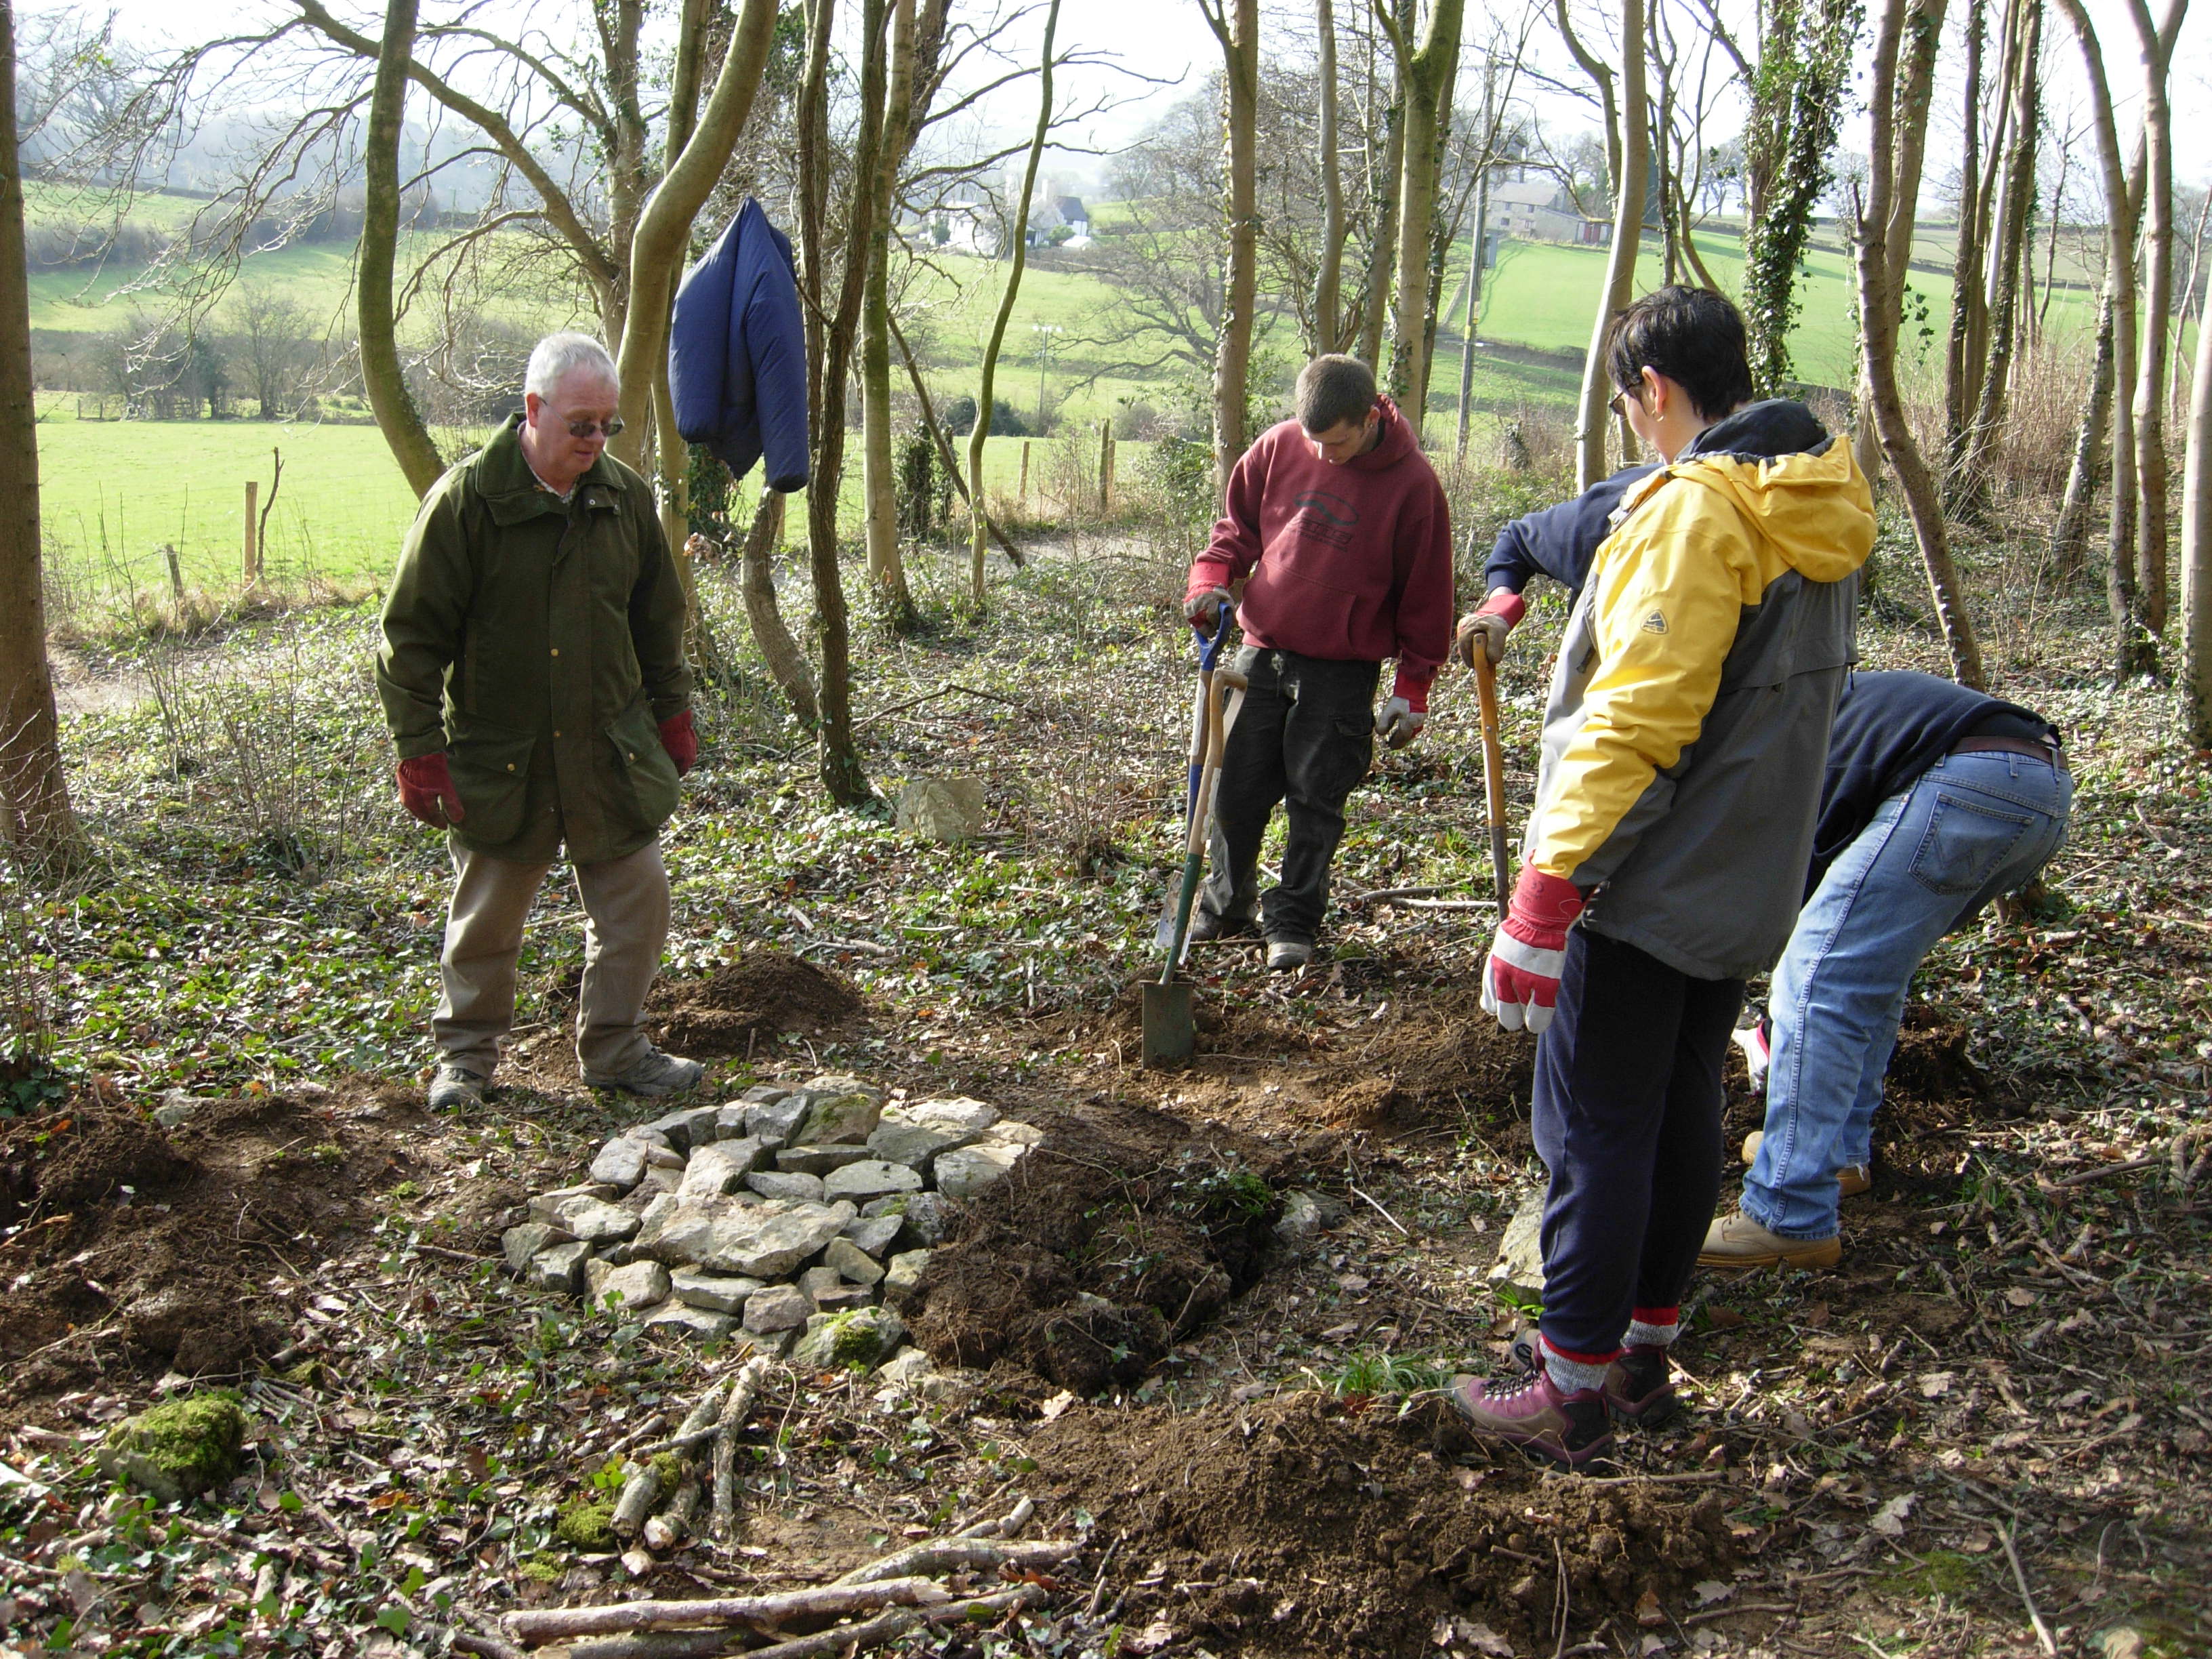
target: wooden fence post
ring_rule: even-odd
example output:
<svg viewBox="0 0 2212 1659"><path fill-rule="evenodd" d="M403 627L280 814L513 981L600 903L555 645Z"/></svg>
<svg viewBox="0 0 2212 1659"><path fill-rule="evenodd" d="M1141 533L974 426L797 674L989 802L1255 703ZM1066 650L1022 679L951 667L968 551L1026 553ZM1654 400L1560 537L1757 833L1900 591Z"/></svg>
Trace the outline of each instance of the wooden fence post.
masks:
<svg viewBox="0 0 2212 1659"><path fill-rule="evenodd" d="M1102 517L1111 514L1115 457L1114 435L1110 418L1102 418L1099 423L1099 501Z"/></svg>
<svg viewBox="0 0 2212 1659"><path fill-rule="evenodd" d="M245 485L245 512L243 541L243 574L245 585L249 588L258 583L260 576L260 552L257 538L257 506L258 493L258 480L247 480Z"/></svg>
<svg viewBox="0 0 2212 1659"><path fill-rule="evenodd" d="M1023 508L1025 512L1028 506L1030 443L1026 438L1022 444L1020 464L1019 498Z"/></svg>
<svg viewBox="0 0 2212 1659"><path fill-rule="evenodd" d="M185 588L182 577L179 553L173 545L165 545L164 550L177 615L181 620L185 605Z"/></svg>

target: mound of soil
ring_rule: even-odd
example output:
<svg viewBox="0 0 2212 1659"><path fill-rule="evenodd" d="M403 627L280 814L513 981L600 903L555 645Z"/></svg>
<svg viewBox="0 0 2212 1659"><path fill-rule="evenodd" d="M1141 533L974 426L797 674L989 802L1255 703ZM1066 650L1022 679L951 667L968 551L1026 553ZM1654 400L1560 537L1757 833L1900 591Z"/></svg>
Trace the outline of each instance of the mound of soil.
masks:
<svg viewBox="0 0 2212 1659"><path fill-rule="evenodd" d="M100 1106L9 1125L0 1135L0 1216L18 1229L0 1245L0 1415L118 1362L151 1372L234 1374L283 1344L290 1311L265 1285L291 1267L312 1264L319 1244L362 1217L366 1194L400 1172L399 1158L388 1134L341 1120L331 1103L262 1097L206 1102L183 1127L166 1133L131 1111ZM379 1105L387 1121L411 1109L396 1088Z"/></svg>
<svg viewBox="0 0 2212 1659"><path fill-rule="evenodd" d="M1130 1108L1103 1108L1072 1113L1008 1176L969 1205L956 1237L933 1252L909 1316L916 1339L940 1364L982 1368L1009 1360L1083 1396L1136 1383L1176 1342L1205 1326L1262 1274L1280 1207L1273 1189L1279 1171L1272 1161L1229 1140L1196 1138L1175 1120Z"/></svg>
<svg viewBox="0 0 2212 1659"><path fill-rule="evenodd" d="M755 950L702 979L662 983L647 1007L662 1043L675 1051L697 1057L745 1054L759 1035L793 1030L815 1032L840 1023L860 1011L861 1000L848 983L787 951Z"/></svg>
<svg viewBox="0 0 2212 1659"><path fill-rule="evenodd" d="M1468 1469L1451 1459L1466 1444L1447 1406L1436 1401L1400 1419L1360 1410L1362 1403L1303 1393L1183 1413L1075 1408L1030 1433L1025 1448L1063 1498L1094 1510L1100 1540L1119 1539L1137 1583L1120 1619L1133 1626L1161 1617L1184 1633L1240 1653L1401 1656L1425 1650L1438 1615L1468 1616L1504 1633L1549 1642L1562 1573L1578 1628L1596 1614L1630 1611L1647 1589L1668 1598L1688 1581L1711 1576L1731 1557L1729 1524L1718 1494L1667 1496L1651 1488L1543 1479L1522 1462Z"/></svg>

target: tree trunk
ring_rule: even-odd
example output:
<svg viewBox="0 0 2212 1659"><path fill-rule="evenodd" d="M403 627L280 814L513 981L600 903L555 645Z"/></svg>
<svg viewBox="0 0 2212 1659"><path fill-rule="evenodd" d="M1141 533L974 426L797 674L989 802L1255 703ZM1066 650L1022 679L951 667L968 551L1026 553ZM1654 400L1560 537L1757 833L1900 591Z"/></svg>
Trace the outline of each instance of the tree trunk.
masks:
<svg viewBox="0 0 2212 1659"><path fill-rule="evenodd" d="M1486 240L1490 179L1490 158L1498 137L1495 100L1496 62L1486 59L1484 76L1483 136L1475 190L1475 216L1464 313L1462 349L1454 453L1463 461L1470 438L1472 383Z"/></svg>
<svg viewBox="0 0 2212 1659"><path fill-rule="evenodd" d="M883 131L880 161L866 192L868 270L862 304L861 391L863 407L863 472L868 574L887 619L894 632L910 633L917 620L899 546L892 458L889 274L890 227L896 177L906 154L912 105L915 0L894 0L889 92L881 118Z"/></svg>
<svg viewBox="0 0 2212 1659"><path fill-rule="evenodd" d="M1247 416L1250 352L1257 285L1257 106L1259 87L1259 0L1224 0L1220 7L1202 6L1220 46L1224 59L1226 107L1226 252L1222 311L1212 384L1212 426L1216 492L1225 492L1230 473L1248 444Z"/></svg>
<svg viewBox="0 0 2212 1659"><path fill-rule="evenodd" d="M981 365L975 418L970 432L967 458L970 515L970 573L972 598L980 604L983 599L988 536L983 467L986 442L992 421L997 362L1016 301L1025 263L1027 228L1036 175L1053 116L1054 47L1060 0L1050 0L1046 19L1041 66L1038 116L1027 155L1017 213L1011 228L1012 243L1012 263Z"/></svg>
<svg viewBox="0 0 2212 1659"><path fill-rule="evenodd" d="M2212 749L2212 328L2199 326L2186 439L2181 526L2182 701L2184 719L2190 744L2198 750ZM2212 303L2199 315L2212 316Z"/></svg>
<svg viewBox="0 0 2212 1659"><path fill-rule="evenodd" d="M2154 657L2167 615L2168 463L2165 434L2172 265L2172 149L2169 87L2170 44L2161 44L2159 30L2148 27L2148 13L2139 3L2133 9L2142 41L2144 70L2143 129L2147 162L2142 239L2140 356L2134 411L2138 498L2136 528L2139 613L2148 650ZM2172 10L2176 24L2186 0L2177 0Z"/></svg>
<svg viewBox="0 0 2212 1659"><path fill-rule="evenodd" d="M1985 684L1980 654L1951 555L1938 491L1905 417L1896 376L1896 351L1902 296L1891 288L1887 240L1891 200L1896 188L1895 95L1905 0L1886 0L1875 38L1869 111L1869 178L1868 197L1859 218L1856 259L1865 377L1873 392L1872 410L1887 459L1906 501L1957 681L1979 690Z"/></svg>
<svg viewBox="0 0 2212 1659"><path fill-rule="evenodd" d="M726 52L715 86L690 137L640 214L631 235L623 325L615 344L626 431L609 445L621 460L634 466L641 465L654 388L665 379L670 319L677 278L687 262L691 227L726 167L757 91L775 31L776 9L772 0L746 0ZM685 459L671 427L665 441L680 470Z"/></svg>
<svg viewBox="0 0 2212 1659"><path fill-rule="evenodd" d="M58 718L46 643L35 404L28 318L25 210L17 147L14 0L0 0L0 841L19 862L49 870L73 864L82 846L58 742Z"/></svg>
<svg viewBox="0 0 2212 1659"><path fill-rule="evenodd" d="M1613 237L1607 276L1587 354L1578 406L1577 430L1577 488L1586 490L1607 474L1606 417L1613 387L1604 359L1604 345L1613 316L1631 302L1644 204L1649 128L1646 109L1643 52L1632 48L1623 52L1618 115L1620 167L1616 183ZM1644 0L1620 0L1621 40L1639 44L1644 37Z"/></svg>
<svg viewBox="0 0 2212 1659"><path fill-rule="evenodd" d="M1431 235L1435 213L1443 144L1455 78L1464 0L1431 0L1427 25L1419 46L1394 28L1393 39L1399 59L1404 140L1398 195L1401 202L1393 349L1387 383L1419 442L1424 426L1430 365L1428 345ZM1388 21L1387 1L1377 15Z"/></svg>
<svg viewBox="0 0 2212 1659"><path fill-rule="evenodd" d="M1316 0L1319 46L1318 163L1322 190L1323 216L1316 289L1313 349L1316 355L1339 351L1342 324L1341 281L1346 220L1338 131L1337 55L1333 0Z"/></svg>
<svg viewBox="0 0 2212 1659"><path fill-rule="evenodd" d="M398 154L404 125L404 105L416 24L417 0L389 0L364 142L364 201L356 280L360 364L366 395L389 447L417 498L425 495L446 470L407 384L397 345L393 284L401 193Z"/></svg>
<svg viewBox="0 0 2212 1659"><path fill-rule="evenodd" d="M741 592L751 632L772 677L795 716L811 731L820 725L819 706L808 661L781 618L773 577L772 561L784 524L786 496L764 486L753 520L744 542L741 555Z"/></svg>
<svg viewBox="0 0 2212 1659"><path fill-rule="evenodd" d="M1394 85L1393 100L1385 114L1386 136L1380 173L1370 197L1376 222L1365 271L1358 356L1374 368L1382 367L1383 335L1389 317L1392 276L1395 267L1398 225L1398 190L1404 147L1402 90Z"/></svg>
<svg viewBox="0 0 2212 1659"><path fill-rule="evenodd" d="M2115 315L2111 276L2100 295L2090 380L2061 507L2054 524L2050 547L2051 561L2063 577L2077 577L2083 566L2090 512L2104 468L2104 456L2114 395Z"/></svg>
<svg viewBox="0 0 2212 1659"><path fill-rule="evenodd" d="M2000 445L2021 313L2023 258L2035 196L2035 166L2040 111L2040 6L2030 4L2020 8L2021 33L2012 45L2016 66L2008 72L2013 93L2000 204L1995 217L1989 269L1994 279L1986 366L1981 373L1978 395L1954 483L1953 499L1969 514L1987 512L1992 471Z"/></svg>

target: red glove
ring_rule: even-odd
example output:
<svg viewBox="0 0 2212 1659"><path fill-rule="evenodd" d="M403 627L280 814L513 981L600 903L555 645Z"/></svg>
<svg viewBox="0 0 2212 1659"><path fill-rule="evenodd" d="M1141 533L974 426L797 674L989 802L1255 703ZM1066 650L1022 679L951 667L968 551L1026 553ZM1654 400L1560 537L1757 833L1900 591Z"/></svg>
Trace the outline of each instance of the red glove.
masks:
<svg viewBox="0 0 2212 1659"><path fill-rule="evenodd" d="M465 812L451 781L446 753L440 751L399 761L396 769L397 782L404 808L413 817L434 829L445 829L465 819Z"/></svg>
<svg viewBox="0 0 2212 1659"><path fill-rule="evenodd" d="M1424 715L1428 712L1428 699L1433 676L1419 676L1401 666L1395 673L1391 696L1405 700L1411 713Z"/></svg>
<svg viewBox="0 0 2212 1659"><path fill-rule="evenodd" d="M1525 617L1526 605L1522 596L1503 587L1492 591L1480 609L1460 620L1452 654L1466 667L1474 668L1475 650L1482 649L1493 666L1501 660L1509 632Z"/></svg>
<svg viewBox="0 0 2212 1659"><path fill-rule="evenodd" d="M659 732L663 746L675 764L680 776L689 772L696 763L698 757L698 744L691 710L687 708L659 723Z"/></svg>
<svg viewBox="0 0 2212 1659"><path fill-rule="evenodd" d="M1583 898L1572 883L1524 864L1507 913L1495 936L1484 973L1481 1004L1507 1030L1541 1033L1552 1022L1564 964L1566 930L1583 908Z"/></svg>

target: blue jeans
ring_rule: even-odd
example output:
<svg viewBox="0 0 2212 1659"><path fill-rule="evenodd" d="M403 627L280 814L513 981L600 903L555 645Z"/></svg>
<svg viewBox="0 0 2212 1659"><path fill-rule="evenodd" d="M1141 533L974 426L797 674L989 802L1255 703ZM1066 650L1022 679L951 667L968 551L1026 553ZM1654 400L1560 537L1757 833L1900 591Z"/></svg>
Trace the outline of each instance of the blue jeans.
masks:
<svg viewBox="0 0 2212 1659"><path fill-rule="evenodd" d="M2063 842L2074 788L2069 775L2046 762L2021 754L1983 751L1948 755L1880 807L1864 830L1835 860L1799 916L1773 979L1770 1004L1771 1054L1763 1145L1742 1185L1741 1212L1781 1237L1816 1241L1839 1232L1838 1170L1870 1158L1871 1130L1912 973L1933 945L1995 897L2027 883Z"/></svg>

